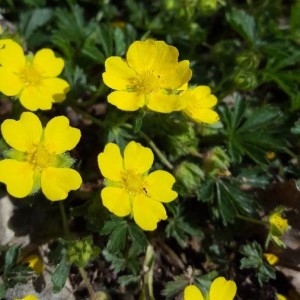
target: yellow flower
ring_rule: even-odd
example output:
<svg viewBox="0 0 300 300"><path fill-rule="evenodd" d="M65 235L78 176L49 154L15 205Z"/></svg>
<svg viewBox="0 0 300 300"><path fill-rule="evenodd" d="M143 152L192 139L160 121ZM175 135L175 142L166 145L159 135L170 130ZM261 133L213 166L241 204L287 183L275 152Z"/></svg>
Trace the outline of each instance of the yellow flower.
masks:
<svg viewBox="0 0 300 300"><path fill-rule="evenodd" d="M132 141L125 148L123 158L119 148L116 144L110 143L105 146L104 152L100 153L98 157L98 164L103 176L106 178L106 186L101 192L103 204L110 211L119 217L123 217L132 213L135 222L144 230L152 230L156 229L158 221L167 219L166 211L162 203L167 203L173 200L177 197L177 193L171 189L176 179L171 174L165 171L159 170L147 174L153 163L154 156L150 148L144 147L140 144Z"/></svg>
<svg viewBox="0 0 300 300"><path fill-rule="evenodd" d="M287 300L288 298L282 295L277 293L276 296L277 297L276 300Z"/></svg>
<svg viewBox="0 0 300 300"><path fill-rule="evenodd" d="M289 228L288 220L282 217L280 212L276 212L278 211L274 212L269 216L269 222L271 229L272 234L275 235L283 235Z"/></svg>
<svg viewBox="0 0 300 300"><path fill-rule="evenodd" d="M54 52L50 49L41 49L34 55L29 55L25 56L22 47L17 43L10 39L2 39L0 42L0 91L7 96L17 96L24 107L29 110L35 111L38 109L47 110L51 109L53 103L62 101L66 98L66 93L69 89L69 85L65 80L56 77L62 72L64 65L63 59L55 57Z"/></svg>
<svg viewBox="0 0 300 300"><path fill-rule="evenodd" d="M78 189L82 183L82 179L78 172L69 168L73 165L74 161L66 151L73 149L79 141L81 135L80 130L69 126L69 120L64 116L59 116L54 118L49 121L44 129L39 119L35 114L28 112L24 112L18 121L10 119L5 120L1 126L2 135L7 144L13 148L4 152L5 159L0 161L0 182L6 184L8 192L15 197L20 198L27 196L38 191L40 188L47 198L52 201L65 199L68 195L68 191Z"/></svg>
<svg viewBox="0 0 300 300"><path fill-rule="evenodd" d="M183 104L181 99L178 95L182 87L190 80L192 73L189 67L189 61L186 60L178 62L178 50L162 41L149 40L143 41L137 41L131 44L127 52L125 60L120 57L114 56L108 58L105 63L106 70L103 74L103 79L106 85L115 90L108 97L108 102L125 111L135 111L145 106L151 110L156 112L167 113L180 110Z"/></svg>
<svg viewBox="0 0 300 300"><path fill-rule="evenodd" d="M180 95L184 100L185 105L182 112L195 121L200 123L204 123L211 124L217 122L219 119L219 115L211 108L217 104L217 98L211 94L211 89L207 86L197 86L183 91Z"/></svg>
<svg viewBox="0 0 300 300"><path fill-rule="evenodd" d="M44 267L43 262L40 256L34 254L26 257L20 262L23 264L29 265L28 266L28 267L35 271L36 274L39 275L43 272Z"/></svg>
<svg viewBox="0 0 300 300"><path fill-rule="evenodd" d="M208 298L208 300L231 300L235 297L237 289L236 285L234 281L230 280L227 281L224 277L217 277L212 283L210 287ZM184 293L184 300L204 300L205 298L200 290L194 285L190 285L185 288Z"/></svg>
<svg viewBox="0 0 300 300"><path fill-rule="evenodd" d="M278 262L279 259L278 256L275 255L271 253L265 253L263 254L269 264L273 266L274 265Z"/></svg>
<svg viewBox="0 0 300 300"><path fill-rule="evenodd" d="M36 298L36 296L32 294L29 294L23 298L14 299L17 300L39 300L37 296Z"/></svg>

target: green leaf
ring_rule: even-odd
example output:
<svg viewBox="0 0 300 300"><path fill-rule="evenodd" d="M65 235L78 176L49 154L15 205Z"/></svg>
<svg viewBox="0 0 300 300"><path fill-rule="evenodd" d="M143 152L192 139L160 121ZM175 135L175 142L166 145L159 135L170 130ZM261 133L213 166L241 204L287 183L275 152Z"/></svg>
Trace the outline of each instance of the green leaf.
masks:
<svg viewBox="0 0 300 300"><path fill-rule="evenodd" d="M4 283L3 283L1 284L0 285L0 299L4 299L6 292L6 288Z"/></svg>
<svg viewBox="0 0 300 300"><path fill-rule="evenodd" d="M234 162L240 162L244 154L257 163L262 164L268 163L268 159L266 157L266 153L270 151L282 151L286 144L283 137L281 125L283 119L283 115L279 109L269 105L253 110L248 110L245 102L236 94L233 111L226 107L221 110L221 115L224 120L225 126L225 132L228 143L229 152Z"/></svg>
<svg viewBox="0 0 300 300"><path fill-rule="evenodd" d="M67 262L66 257L64 256L59 263L52 275L51 279L53 286L53 292L56 293L60 292L64 286L66 282L70 270L71 264Z"/></svg>
<svg viewBox="0 0 300 300"><path fill-rule="evenodd" d="M250 244L243 245L240 249L240 253L246 256L242 258L240 262L241 262L241 269L245 269L251 268L256 270L256 274L259 282L262 287L263 283L269 281L269 279L275 279L275 272L274 268L267 263L263 258L263 255L261 246L255 241Z"/></svg>
<svg viewBox="0 0 300 300"><path fill-rule="evenodd" d="M128 286L126 285L138 283L141 279L141 277L140 276L132 275L123 275L118 278L118 282L123 286Z"/></svg>
<svg viewBox="0 0 300 300"><path fill-rule="evenodd" d="M104 225L103 230L102 228L101 234L108 235L109 235L109 239L107 245L107 251L114 254L124 249L126 242L128 230L128 226L127 222L117 218L113 221L107 221Z"/></svg>
<svg viewBox="0 0 300 300"><path fill-rule="evenodd" d="M169 222L166 228L166 233L167 237L171 237L175 238L177 242L181 247L185 247L187 242L188 236L194 236L199 238L203 238L203 233L199 228L194 225L191 224L187 218L186 219L184 213L181 208L182 207L176 206L175 205L174 212L174 216L173 218L169 218Z"/></svg>
<svg viewBox="0 0 300 300"><path fill-rule="evenodd" d="M226 13L226 19L233 29L237 31L244 39L246 41L250 44L256 44L257 42L257 31L255 22L254 18L245 11L240 9L234 8L232 8L230 12Z"/></svg>
<svg viewBox="0 0 300 300"><path fill-rule="evenodd" d="M20 18L20 28L23 35L26 40L28 40L37 29L42 26L46 24L52 18L53 14L53 10L49 8L39 8L23 13L21 13Z"/></svg>
<svg viewBox="0 0 300 300"><path fill-rule="evenodd" d="M19 255L20 247L19 245L12 245L7 251L5 255L4 269L4 273L8 272L8 270L12 268L16 265L18 256Z"/></svg>
<svg viewBox="0 0 300 300"><path fill-rule="evenodd" d="M189 284L189 280L184 276L176 276L174 281L167 282L165 285L165 287L161 293L163 297L164 296L165 296L167 300L174 299L176 295L183 291L185 287Z"/></svg>
<svg viewBox="0 0 300 300"><path fill-rule="evenodd" d="M272 177L270 174L263 172L261 168L259 167L253 167L246 169L242 169L240 173L238 174L237 179L240 183L251 187L263 188L267 186L269 184Z"/></svg>
<svg viewBox="0 0 300 300"><path fill-rule="evenodd" d="M130 223L128 228L128 232L130 237L132 241L132 245L131 248L135 247L134 248L135 253L136 251L136 255L140 254L140 253L145 251L148 244L148 241L145 234L143 230L134 223Z"/></svg>
<svg viewBox="0 0 300 300"><path fill-rule="evenodd" d="M126 267L126 261L125 259L113 254L112 254L106 250L103 250L102 253L104 257L111 265L112 269L117 273L118 273L125 269Z"/></svg>

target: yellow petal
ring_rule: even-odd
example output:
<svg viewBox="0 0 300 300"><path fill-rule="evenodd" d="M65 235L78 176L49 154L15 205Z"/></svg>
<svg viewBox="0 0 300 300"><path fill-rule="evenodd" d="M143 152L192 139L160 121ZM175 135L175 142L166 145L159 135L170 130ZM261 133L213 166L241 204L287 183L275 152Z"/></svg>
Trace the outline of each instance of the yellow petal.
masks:
<svg viewBox="0 0 300 300"><path fill-rule="evenodd" d="M43 262L40 256L39 256L35 254L31 254L33 255L26 256L21 262L22 264L26 264L28 267L32 269L39 275L43 272L44 267Z"/></svg>
<svg viewBox="0 0 300 300"><path fill-rule="evenodd" d="M59 75L62 71L64 67L64 60L55 56L54 52L50 49L45 48L40 50L35 54L33 62L35 68L38 70L42 77L55 77Z"/></svg>
<svg viewBox="0 0 300 300"><path fill-rule="evenodd" d="M33 175L34 173L33 168L30 164L26 162L22 162L10 159L5 159L0 162L0 182L6 183L8 193L13 196L18 198L22 198L28 196L31 192L33 188Z"/></svg>
<svg viewBox="0 0 300 300"><path fill-rule="evenodd" d="M108 102L113 105L115 105L118 109L126 111L135 111L144 106L145 104L145 96L142 94L134 92L116 91L111 93L108 96Z"/></svg>
<svg viewBox="0 0 300 300"><path fill-rule="evenodd" d="M42 134L43 129L40 121L38 117L34 114L30 112L24 112L18 121L10 119L5 120L1 125L1 129L3 137L8 145L17 150L23 152L32 151L32 148L36 146L40 141Z"/></svg>
<svg viewBox="0 0 300 300"><path fill-rule="evenodd" d="M165 171L159 170L153 172L147 176L146 180L147 194L152 198L158 201L163 202L169 202L174 200L178 196L176 192L172 190L172 187L175 182L175 178L169 173Z"/></svg>
<svg viewBox="0 0 300 300"><path fill-rule="evenodd" d="M159 202L150 198L143 194L137 194L133 200L133 216L136 223L139 226L144 230L148 230L151 231L157 229L157 223L161 220L167 219L166 211L163 205Z"/></svg>
<svg viewBox="0 0 300 300"><path fill-rule="evenodd" d="M200 123L204 123L211 124L215 123L219 120L219 116L218 113L210 109L191 109L190 107L183 109L183 112L196 122Z"/></svg>
<svg viewBox="0 0 300 300"><path fill-rule="evenodd" d="M133 170L135 173L142 174L148 171L151 167L153 163L154 157L152 150L150 148L144 147L140 144L133 141L131 141L126 147L124 151L124 168L127 170Z"/></svg>
<svg viewBox="0 0 300 300"><path fill-rule="evenodd" d="M24 54L22 47L17 43L14 41L10 39L3 39L1 40L0 41L0 63L2 67L8 68L12 71L15 72L19 72L25 65L26 60ZM1 79L2 81L2 77L0 77Z"/></svg>
<svg viewBox="0 0 300 300"><path fill-rule="evenodd" d="M112 143L108 143L105 147L104 151L98 155L98 162L99 168L103 176L104 177L110 180L115 181L121 181L123 169L123 159L121 155L119 147L116 144Z"/></svg>
<svg viewBox="0 0 300 300"><path fill-rule="evenodd" d="M41 181L41 188L46 198L52 201L62 200L67 198L68 194L71 190L75 190L79 189L82 183L82 179L79 173L73 169L67 168L56 168L50 167L42 170Z"/></svg>
<svg viewBox="0 0 300 300"><path fill-rule="evenodd" d="M66 93L70 90L70 86L68 82L60 78L48 78L46 79L42 79L40 88L43 94L48 96L51 98L52 102L59 103L66 99Z"/></svg>
<svg viewBox="0 0 300 300"><path fill-rule="evenodd" d="M166 77L165 80L166 83L165 88L174 89L179 89L190 80L192 76L192 72L190 68L189 67L189 62L187 59L176 64L174 68L174 65L173 68L169 68L165 71L165 75L162 74L163 77Z"/></svg>
<svg viewBox="0 0 300 300"><path fill-rule="evenodd" d="M4 67L0 67L0 90L4 95L9 96L14 96L18 95L24 86L19 77L9 69Z"/></svg>
<svg viewBox="0 0 300 300"><path fill-rule="evenodd" d="M205 109L210 108L216 105L217 103L217 98L213 95L211 93L211 89L207 86L198 86L194 88L192 88L182 93L182 95L186 94L189 99L189 105L196 108L201 109L199 108Z"/></svg>
<svg viewBox="0 0 300 300"><path fill-rule="evenodd" d="M184 106L186 104L182 101L184 100L181 96L177 95L170 95L159 93L154 93L149 96L149 101L147 104L147 106L150 110L162 113L168 113L181 110Z"/></svg>
<svg viewBox="0 0 300 300"><path fill-rule="evenodd" d="M184 290L184 300L204 300L204 298L200 290L194 285L188 285Z"/></svg>
<svg viewBox="0 0 300 300"><path fill-rule="evenodd" d="M61 154L74 148L80 140L81 134L80 130L69 125L69 121L67 117L63 116L59 116L53 118L48 122L44 131L44 143L47 150L51 153L57 154Z"/></svg>
<svg viewBox="0 0 300 300"><path fill-rule="evenodd" d="M209 293L209 299L212 300L231 300L235 297L237 289L236 285L234 281L230 280L227 281L224 277L218 277L212 282Z"/></svg>
<svg viewBox="0 0 300 300"><path fill-rule="evenodd" d="M103 203L104 206L111 212L116 215L120 217L123 217L129 215L131 211L129 196L125 189L120 188L116 187L104 187L101 192L101 196Z"/></svg>
<svg viewBox="0 0 300 300"><path fill-rule="evenodd" d="M27 109L33 111L40 109L44 110L48 110L52 108L52 100L53 100L49 94L45 94L42 90L37 87L33 86L28 86L22 91L19 98L22 105Z"/></svg>
<svg viewBox="0 0 300 300"><path fill-rule="evenodd" d="M120 57L113 56L108 58L107 58L105 62L105 70L106 70L103 74L103 80L106 85L113 89L118 90L126 90L131 84L132 86L132 80L136 77L136 73L129 67L125 60Z"/></svg>
<svg viewBox="0 0 300 300"><path fill-rule="evenodd" d="M177 64L178 58L178 51L175 47L167 45L164 41L155 41L150 39L145 41L137 41L131 44L128 50L126 57L128 65L139 74L143 73L147 70L151 70L160 73L161 71L174 66L174 64Z"/></svg>

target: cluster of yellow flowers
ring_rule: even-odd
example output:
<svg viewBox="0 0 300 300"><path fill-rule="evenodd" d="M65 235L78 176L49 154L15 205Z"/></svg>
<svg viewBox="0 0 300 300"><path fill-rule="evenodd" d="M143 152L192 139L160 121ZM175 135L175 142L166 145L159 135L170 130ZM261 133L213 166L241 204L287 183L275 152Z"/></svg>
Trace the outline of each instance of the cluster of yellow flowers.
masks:
<svg viewBox="0 0 300 300"><path fill-rule="evenodd" d="M213 123L219 120L218 114L211 109L218 101L207 86L187 87L192 75L188 60L178 62L178 50L162 41L149 40L137 41L130 45L125 60L120 57L109 57L105 63L106 70L103 74L103 81L114 90L108 97L108 102L125 111L134 111L140 109L148 109L155 112L166 113L181 111L197 122ZM8 192L14 197L21 198L31 195L41 190L48 200L54 201L66 199L70 191L79 189L82 183L81 175L72 168L75 162L68 152L77 145L81 137L81 131L70 126L69 121L65 116L54 117L43 127L39 117L32 112L23 112L19 120L7 119L1 125L2 137L10 148L2 152L3 158L0 162L0 182L6 184ZM163 204L177 199L177 193L171 189L176 180L170 173L160 170L148 173L154 161L153 150L131 140L125 148L123 156L117 144L109 143L98 157L98 164L105 181L106 186L101 192L102 203L114 214L121 217L131 215L137 224L144 230L155 230L158 222L168 218ZM31 53L25 55L22 47L11 39L1 39L0 44L0 90L4 95L16 97L25 108L32 111L51 109L53 104L63 101L70 86L65 80L57 77L64 68L64 59L56 57L52 49L40 49L35 55Z"/></svg>
<svg viewBox="0 0 300 300"><path fill-rule="evenodd" d="M175 47L167 45L165 42L148 39L144 41L137 41L131 44L126 55L126 60L120 57L114 56L107 59L105 63L106 70L103 75L103 79L106 85L115 90L108 95L108 102L125 111L135 111L141 108L146 108L152 111L163 113L169 113L175 111L180 111L195 121L211 124L219 121L219 115L211 108L217 104L217 98L211 94L211 89L207 86L198 86L188 88L188 83L192 76L192 72L189 66L189 61L186 60L178 62L179 53Z"/></svg>

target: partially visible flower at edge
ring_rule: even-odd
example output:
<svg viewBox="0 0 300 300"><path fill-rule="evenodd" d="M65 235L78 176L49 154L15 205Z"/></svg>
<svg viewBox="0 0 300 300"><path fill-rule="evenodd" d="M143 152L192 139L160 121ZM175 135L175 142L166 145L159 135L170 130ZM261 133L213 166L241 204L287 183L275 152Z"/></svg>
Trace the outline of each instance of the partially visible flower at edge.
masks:
<svg viewBox="0 0 300 300"><path fill-rule="evenodd" d="M48 122L44 129L39 119L35 114L28 112L24 112L18 121L10 119L5 120L1 125L1 129L3 137L6 142L12 149L4 151L5 159L0 161L0 182L6 184L8 193L17 198L22 198L34 193L41 189L45 196L51 201L62 200L66 198L70 190L75 190L79 188L82 182L80 174L71 168L74 163L74 161L67 152L75 147L80 139L81 135L80 130L69 125L69 120L64 116L59 116L52 119Z"/></svg>
<svg viewBox="0 0 300 300"><path fill-rule="evenodd" d="M144 41L135 41L129 47L126 56L126 60L120 57L116 56L109 57L105 62L105 71L103 74L103 80L106 85L114 90L108 96L108 102L114 105L121 110L128 111L135 111L146 106L150 110L162 113L169 113L173 111L180 111L183 107L182 98L177 96L181 91L183 86L187 84L193 74L189 66L189 61L185 60L178 62L179 51L174 47L166 44L165 42L148 39Z"/></svg>
<svg viewBox="0 0 300 300"><path fill-rule="evenodd" d="M212 109L217 103L217 98L211 93L211 89L207 86L197 86L195 87L191 87L183 91L180 95L183 99L184 106L182 110L183 113L196 122L201 123L213 124L219 121L219 114Z"/></svg>
<svg viewBox="0 0 300 300"><path fill-rule="evenodd" d="M281 294L276 293L276 298L277 296L276 300L287 300L288 298Z"/></svg>
<svg viewBox="0 0 300 300"><path fill-rule="evenodd" d="M37 275L41 275L44 269L44 265L42 259L39 255L33 254L32 255L26 256L21 262L21 264L25 264L26 265L33 270Z"/></svg>
<svg viewBox="0 0 300 300"><path fill-rule="evenodd" d="M162 203L167 203L176 199L177 193L171 189L176 179L169 173L162 170L158 170L148 174L149 170L153 164L154 156L150 148L144 147L140 144L132 141L125 146L123 157L117 144L112 143L108 143L103 152L98 155L98 162L100 170L105 179L105 186L101 192L101 196L104 206L111 212L120 217L125 217L132 213L135 222L144 230L152 230L156 229L158 221L167 219L166 211Z"/></svg>
<svg viewBox="0 0 300 300"><path fill-rule="evenodd" d="M18 298L13 300L39 300L38 297L32 294L29 294L23 298Z"/></svg>
<svg viewBox="0 0 300 300"><path fill-rule="evenodd" d="M278 262L279 258L279 257L272 253L265 253L263 254L268 263L273 266L274 265Z"/></svg>
<svg viewBox="0 0 300 300"><path fill-rule="evenodd" d="M211 300L231 300L235 297L237 289L235 282L231 280L227 280L223 277L217 277L212 283L209 290L208 299ZM205 298L199 288L195 285L188 285L184 290L184 300L204 300Z"/></svg>
<svg viewBox="0 0 300 300"><path fill-rule="evenodd" d="M28 110L35 111L38 109L47 110L51 109L53 103L61 102L65 99L67 91L69 90L69 84L65 80L56 77L62 72L64 65L64 60L55 56L53 51L47 48L39 50L34 56L31 54L25 56L22 47L16 42L10 39L2 39L0 42L0 91L7 96L14 96L18 97L22 105Z"/></svg>

